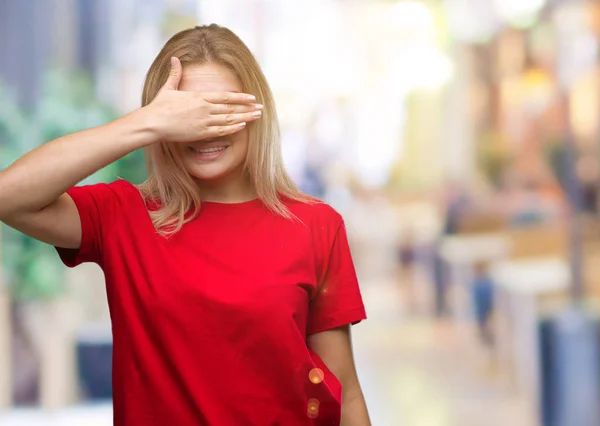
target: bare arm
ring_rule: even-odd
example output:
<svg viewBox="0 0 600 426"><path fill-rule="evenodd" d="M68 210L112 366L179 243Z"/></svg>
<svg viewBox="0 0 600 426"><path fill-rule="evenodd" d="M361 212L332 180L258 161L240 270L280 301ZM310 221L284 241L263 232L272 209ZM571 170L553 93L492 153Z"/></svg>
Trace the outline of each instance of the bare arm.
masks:
<svg viewBox="0 0 600 426"><path fill-rule="evenodd" d="M350 326L345 326L339 328L322 332L309 336L308 341L308 346L319 355L325 364L340 381L342 385L343 394L342 407L342 417L341 426L371 426L365 400L358 379L353 357L350 333Z"/></svg>
<svg viewBox="0 0 600 426"><path fill-rule="evenodd" d="M67 248L79 248L81 243L81 222L75 204L66 191L96 171L135 150L159 141L174 142L190 142L233 133L240 130L245 123L257 119L250 113L257 108L249 95L237 93L206 93L177 91L183 70L180 61L173 58L170 76L154 101L147 106L108 124L59 138L32 151L0 173L0 221L32 237L50 244Z"/></svg>
<svg viewBox="0 0 600 426"><path fill-rule="evenodd" d="M0 220L28 235L45 242L67 248L78 248L81 240L81 228L78 213L74 203L68 195L64 194L68 189L95 172L132 151L155 141L153 131L142 122L141 112L137 111L130 115L105 125L59 138L40 147L27 154L5 170L0 171Z"/></svg>

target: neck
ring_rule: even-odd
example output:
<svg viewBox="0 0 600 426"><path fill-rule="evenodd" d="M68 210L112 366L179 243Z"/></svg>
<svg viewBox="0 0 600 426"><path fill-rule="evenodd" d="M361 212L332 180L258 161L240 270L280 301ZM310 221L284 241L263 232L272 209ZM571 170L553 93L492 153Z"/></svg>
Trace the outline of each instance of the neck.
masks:
<svg viewBox="0 0 600 426"><path fill-rule="evenodd" d="M202 180L196 179L196 183L201 192L203 201L225 203L240 203L253 200L257 197L256 191L254 186L247 175L241 175L235 174L216 180Z"/></svg>

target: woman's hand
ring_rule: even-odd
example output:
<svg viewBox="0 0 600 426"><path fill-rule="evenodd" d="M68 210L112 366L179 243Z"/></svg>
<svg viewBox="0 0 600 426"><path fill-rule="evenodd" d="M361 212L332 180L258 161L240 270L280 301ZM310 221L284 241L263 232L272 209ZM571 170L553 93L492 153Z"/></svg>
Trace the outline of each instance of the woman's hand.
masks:
<svg viewBox="0 0 600 426"><path fill-rule="evenodd" d="M210 93L203 93L191 91L179 91L178 87L182 76L182 65L178 58L171 58L171 72L166 82L152 102L142 109L146 121L156 133L157 139L163 142L192 142L232 134L244 128L247 122L253 121L261 117L262 105L258 105L254 96L247 94L230 92Z"/></svg>

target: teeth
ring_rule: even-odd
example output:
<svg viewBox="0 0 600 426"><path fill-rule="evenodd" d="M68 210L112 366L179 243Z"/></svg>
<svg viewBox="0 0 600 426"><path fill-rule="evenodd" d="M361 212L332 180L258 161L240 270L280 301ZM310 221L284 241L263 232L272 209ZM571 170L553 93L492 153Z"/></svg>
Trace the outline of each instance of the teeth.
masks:
<svg viewBox="0 0 600 426"><path fill-rule="evenodd" d="M200 154L209 154L218 152L222 151L227 147L216 147L200 149L194 148L192 146L192 149L195 153Z"/></svg>

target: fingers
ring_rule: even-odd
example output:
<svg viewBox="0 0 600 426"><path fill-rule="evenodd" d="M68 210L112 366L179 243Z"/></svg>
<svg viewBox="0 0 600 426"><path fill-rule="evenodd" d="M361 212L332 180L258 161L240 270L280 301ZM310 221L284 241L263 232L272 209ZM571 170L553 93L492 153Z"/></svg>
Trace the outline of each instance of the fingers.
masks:
<svg viewBox="0 0 600 426"><path fill-rule="evenodd" d="M205 139L207 139L226 136L237 132L241 130L246 127L246 122L241 122L243 123L239 123L232 125L218 126L214 126L207 128L206 135Z"/></svg>
<svg viewBox="0 0 600 426"><path fill-rule="evenodd" d="M180 60L175 57L171 57L171 67L169 75L164 87L171 90L178 90L178 89L182 74L182 66Z"/></svg>
<svg viewBox="0 0 600 426"><path fill-rule="evenodd" d="M231 104L209 104L209 110L211 114L233 114L246 113L255 111L259 111L263 109L263 105L251 103L253 104L245 104L241 105Z"/></svg>
<svg viewBox="0 0 600 426"><path fill-rule="evenodd" d="M262 111L255 111L251 112L230 114L226 114L212 115L207 121L208 126L226 126L238 124L245 122L253 121L259 119L262 115Z"/></svg>
<svg viewBox="0 0 600 426"><path fill-rule="evenodd" d="M247 94L234 92L213 92L209 93L204 93L203 96L206 101L215 104L252 104L256 102L255 96Z"/></svg>

